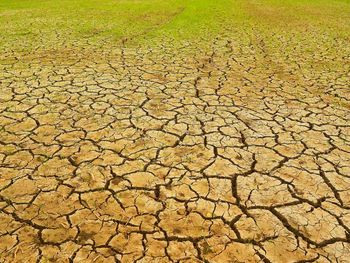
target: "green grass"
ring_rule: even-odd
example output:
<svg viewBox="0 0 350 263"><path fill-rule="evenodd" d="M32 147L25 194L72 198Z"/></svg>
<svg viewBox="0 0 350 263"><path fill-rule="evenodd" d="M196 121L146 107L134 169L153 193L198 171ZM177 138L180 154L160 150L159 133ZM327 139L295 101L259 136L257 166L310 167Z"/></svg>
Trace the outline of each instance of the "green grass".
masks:
<svg viewBox="0 0 350 263"><path fill-rule="evenodd" d="M125 38L138 38L166 36L176 38L190 38L199 34L215 33L219 27L218 17L223 13L227 15L234 12L233 8L234 4L232 1L222 0L219 5L210 0L139 0L108 0L104 1L90 0L1 0L0 5L0 35L2 43L16 40L21 41L29 41L40 43L40 40L53 42L58 38L71 42L88 39L93 41L102 38L108 38L114 40ZM38 39L39 35L45 39Z"/></svg>
<svg viewBox="0 0 350 263"><path fill-rule="evenodd" d="M211 39L216 36L224 35L232 31L241 32L248 32L253 29L261 32L275 30L279 30L287 32L304 32L305 28L315 32L322 32L347 39L350 31L350 0L336 0L332 1L320 0L220 0L216 1L210 0L0 0L0 47L9 47L23 49L28 49L39 46L62 46L79 45L88 41L92 43L104 40L117 42L127 38L130 43L134 42L155 41L160 38L179 40Z"/></svg>

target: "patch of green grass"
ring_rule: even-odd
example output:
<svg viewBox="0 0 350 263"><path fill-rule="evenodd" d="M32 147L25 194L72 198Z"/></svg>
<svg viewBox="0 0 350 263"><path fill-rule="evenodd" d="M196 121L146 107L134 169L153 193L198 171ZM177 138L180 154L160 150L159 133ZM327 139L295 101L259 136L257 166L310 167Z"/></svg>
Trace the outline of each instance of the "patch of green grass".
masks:
<svg viewBox="0 0 350 263"><path fill-rule="evenodd" d="M220 19L223 13L227 15L233 11L233 1L223 0L216 4L210 0L136 0L108 0L104 1L92 0L1 0L0 5L0 32L1 44L12 42L31 42L34 46L44 42L52 43L63 39L72 43L88 39L93 41L102 38L108 38L114 40L125 38L141 38L165 36L175 38L189 38L210 32L214 33L219 29Z"/></svg>
<svg viewBox="0 0 350 263"><path fill-rule="evenodd" d="M291 30L302 31L306 28L326 31L346 38L350 31L350 1L346 0L331 1L321 0L222 0L218 1L208 0L50 0L1 0L0 5L0 47L14 47L20 49L26 49L38 46L78 46L82 43L93 43L103 39L117 42L123 39L135 41L155 41L159 38L166 38L176 40L199 40L204 41L218 35L223 35L231 31L249 32L252 28L270 31L275 28L286 31Z"/></svg>
<svg viewBox="0 0 350 263"><path fill-rule="evenodd" d="M243 5L245 9L255 20L271 26L282 26L286 28L297 28L295 29L308 28L321 29L329 32L333 31L337 33L341 31L349 33L350 27L350 1L346 0L331 1L323 0L288 0L284 1L276 0L266 0L260 1L246 0Z"/></svg>

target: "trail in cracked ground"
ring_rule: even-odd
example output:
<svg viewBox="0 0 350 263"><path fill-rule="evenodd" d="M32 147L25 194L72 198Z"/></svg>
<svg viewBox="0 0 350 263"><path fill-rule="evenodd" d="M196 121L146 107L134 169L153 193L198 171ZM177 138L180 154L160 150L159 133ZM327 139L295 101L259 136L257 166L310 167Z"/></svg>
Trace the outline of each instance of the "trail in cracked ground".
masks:
<svg viewBox="0 0 350 263"><path fill-rule="evenodd" d="M324 44L314 53L308 53L291 39L279 39L285 49L290 45L293 49L274 50L260 39L240 45L230 38L218 38L205 49L186 43L174 49L169 43L155 47L95 49L8 54L3 58L0 73L0 175L0 262L349 262L350 248L350 129L349 48L333 39L332 45L340 52L330 52Z"/></svg>

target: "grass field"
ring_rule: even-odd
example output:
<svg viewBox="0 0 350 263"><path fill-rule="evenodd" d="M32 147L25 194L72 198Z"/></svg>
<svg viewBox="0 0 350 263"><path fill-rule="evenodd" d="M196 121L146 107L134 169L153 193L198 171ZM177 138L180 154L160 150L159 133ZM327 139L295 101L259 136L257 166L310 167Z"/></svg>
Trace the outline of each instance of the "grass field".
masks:
<svg viewBox="0 0 350 263"><path fill-rule="evenodd" d="M300 0L292 1L241 1L223 0L219 1L201 0L168 0L164 1L156 0L139 1L117 0L98 1L86 0L35 1L23 0L19 1L3 0L0 4L0 14L1 44L16 46L23 41L26 47L40 46L42 42L53 45L63 41L68 45L76 44L87 39L97 40L106 39L113 41L119 41L126 38L140 41L145 39L150 41L160 38L170 38L176 40L200 39L209 41L212 37L237 31L263 30L262 37L268 33L264 31L275 31L283 33L288 33L298 32L303 34L305 39L311 38L314 33L325 33L336 37L338 36L348 40L350 28L350 2L343 0L332 1L320 0L304 1ZM309 31L312 35L307 35Z"/></svg>
<svg viewBox="0 0 350 263"><path fill-rule="evenodd" d="M191 263L272 262L276 263L327 262L349 263L350 244L350 0L342 0L17 0L0 0L0 262L27 263L67 262L102 263L120 262Z"/></svg>

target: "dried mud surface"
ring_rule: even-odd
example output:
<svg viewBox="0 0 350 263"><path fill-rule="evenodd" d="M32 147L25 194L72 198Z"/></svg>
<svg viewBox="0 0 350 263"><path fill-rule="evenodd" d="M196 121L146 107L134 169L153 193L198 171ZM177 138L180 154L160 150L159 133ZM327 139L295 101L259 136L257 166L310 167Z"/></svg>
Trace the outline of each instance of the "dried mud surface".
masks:
<svg viewBox="0 0 350 263"><path fill-rule="evenodd" d="M349 47L336 39L317 38L320 45L316 52L307 52L305 46L291 39L281 37L275 47L256 36L248 37L239 44L229 37L218 38L206 47L185 43L175 48L170 42L153 47L127 48L105 46L85 49L36 50L32 52L7 52L1 56L0 84L0 262L349 262L350 248L350 136Z"/></svg>

